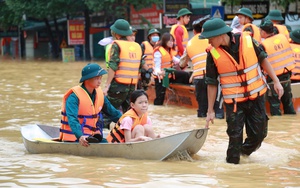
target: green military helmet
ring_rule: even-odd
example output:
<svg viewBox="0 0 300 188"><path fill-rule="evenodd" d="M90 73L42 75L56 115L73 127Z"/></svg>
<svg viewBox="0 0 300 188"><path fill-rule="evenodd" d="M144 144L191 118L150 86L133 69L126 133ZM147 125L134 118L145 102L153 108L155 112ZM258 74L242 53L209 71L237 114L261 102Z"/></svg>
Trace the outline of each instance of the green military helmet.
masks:
<svg viewBox="0 0 300 188"><path fill-rule="evenodd" d="M259 26L261 29L268 33L273 33L274 29L274 26L272 21L268 19L263 19L262 18L261 23Z"/></svg>
<svg viewBox="0 0 300 188"><path fill-rule="evenodd" d="M266 17L266 19L268 19L276 21L283 21L284 19L282 16L282 14L280 10L274 9L276 10L270 10L269 13Z"/></svg>
<svg viewBox="0 0 300 188"><path fill-rule="evenodd" d="M117 34L121 35L122 36L128 36L132 35L133 32L132 31L129 24L126 20L122 19L117 19L119 20L116 20L114 24L110 27L111 30Z"/></svg>
<svg viewBox="0 0 300 188"><path fill-rule="evenodd" d="M149 30L148 33L147 37L148 37L152 34L157 33L160 37L160 33L157 29L153 28Z"/></svg>
<svg viewBox="0 0 300 188"><path fill-rule="evenodd" d="M137 29L131 26L130 25L130 29L131 29L133 33L137 33L139 31Z"/></svg>
<svg viewBox="0 0 300 188"><path fill-rule="evenodd" d="M209 38L210 38L224 34L232 31L232 28L226 25L224 21L222 19L218 18L214 18L214 19L206 21L203 25L202 28L203 30L200 36L199 37L200 39Z"/></svg>
<svg viewBox="0 0 300 188"><path fill-rule="evenodd" d="M254 19L252 15L252 11L250 9L246 8L241 8L234 14L239 15L243 15L249 17L253 22Z"/></svg>
<svg viewBox="0 0 300 188"><path fill-rule="evenodd" d="M107 72L107 71L100 67L98 64L94 63L90 63L86 65L82 70L82 76L79 82L80 82L80 83L97 76L101 76L108 73Z"/></svg>
<svg viewBox="0 0 300 188"><path fill-rule="evenodd" d="M290 33L290 37L295 43L300 44L300 29L297 29L295 30Z"/></svg>
<svg viewBox="0 0 300 188"><path fill-rule="evenodd" d="M193 13L191 12L186 8L183 8L179 10L177 14L177 19L176 17L177 21L181 16L187 15L191 15Z"/></svg>

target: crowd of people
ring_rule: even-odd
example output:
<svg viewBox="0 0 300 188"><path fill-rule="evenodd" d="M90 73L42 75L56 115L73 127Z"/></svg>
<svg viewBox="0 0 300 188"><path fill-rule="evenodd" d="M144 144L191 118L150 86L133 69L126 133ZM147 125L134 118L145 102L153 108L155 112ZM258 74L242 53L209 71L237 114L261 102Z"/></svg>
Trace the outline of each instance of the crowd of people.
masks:
<svg viewBox="0 0 300 188"><path fill-rule="evenodd" d="M170 32L161 33L155 28L150 29L147 36L147 40L139 44L135 40L136 31L125 19L118 19L111 27L111 37L102 39L99 44L106 47L106 69L101 68L98 64L90 63L82 69L81 85L74 87L67 91L63 99L60 141L77 141L83 146L88 147L89 143L100 142L120 143L152 140L163 136L154 133L151 120L147 113L149 103L147 93L143 90L152 81L155 85L155 95L154 105L163 105L166 91L170 83L195 84L195 96L198 103L197 116L206 118L206 128L215 118L224 119L224 105L226 109L227 132L229 139L226 161L235 164L239 163L241 155L248 156L259 148L262 142L267 135L268 121L265 106L266 98L270 103L271 115L281 115L280 102L283 102L283 114L296 114L293 106L291 88L291 81L300 81L300 49L300 30L288 31L287 27L280 24L283 19L280 11L272 10L266 18L262 19L261 23L258 27L252 23L254 19L251 10L247 8L242 8L237 11L231 27L227 25L222 19L207 16L197 19L192 23L194 36L190 38L186 26L190 20L191 13L188 9L184 8L177 13L177 23L172 26ZM108 128L112 121L116 123L110 132L107 138L103 138L103 128ZM103 74L108 74L102 91L100 87ZM243 140L243 133L244 125L246 130L247 139ZM191 64L192 72L186 71L186 67Z"/></svg>

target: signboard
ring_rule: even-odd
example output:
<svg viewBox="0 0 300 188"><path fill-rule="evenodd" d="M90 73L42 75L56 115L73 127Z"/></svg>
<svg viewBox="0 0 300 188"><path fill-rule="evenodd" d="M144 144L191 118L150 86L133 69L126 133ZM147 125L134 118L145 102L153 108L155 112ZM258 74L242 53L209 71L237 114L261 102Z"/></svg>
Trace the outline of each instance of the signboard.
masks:
<svg viewBox="0 0 300 188"><path fill-rule="evenodd" d="M252 11L254 20L255 19L261 19L268 15L270 5L269 1L256 1L246 2L242 1L240 5L231 5L227 3L225 5L225 20L231 20L234 18L235 14L239 9L243 7L248 8Z"/></svg>
<svg viewBox="0 0 300 188"><path fill-rule="evenodd" d="M6 30L4 30L0 28L0 37L18 37L18 27L16 26L12 26L10 27Z"/></svg>
<svg viewBox="0 0 300 188"><path fill-rule="evenodd" d="M71 45L81 45L85 44L85 40L84 25L84 21L82 20L68 20L68 44Z"/></svg>
<svg viewBox="0 0 300 188"><path fill-rule="evenodd" d="M189 6L189 0L165 0L165 12L168 13L176 13L176 15L178 11L182 8L188 8Z"/></svg>
<svg viewBox="0 0 300 188"><path fill-rule="evenodd" d="M211 11L211 17L215 18L219 18L224 19L224 7L222 6L212 6Z"/></svg>
<svg viewBox="0 0 300 188"><path fill-rule="evenodd" d="M75 60L75 55L74 48L62 48L62 56L63 62L74 62Z"/></svg>
<svg viewBox="0 0 300 188"><path fill-rule="evenodd" d="M177 14L162 14L162 27L160 28L172 28L170 27L178 22L177 18L176 20Z"/></svg>
<svg viewBox="0 0 300 188"><path fill-rule="evenodd" d="M131 6L130 22L132 26L136 28L137 29L147 28L152 25L152 27L157 28L160 26L160 13L163 13L163 11L162 7L156 6L158 5L153 4L152 7L148 8L144 8L138 11L135 10L133 6Z"/></svg>

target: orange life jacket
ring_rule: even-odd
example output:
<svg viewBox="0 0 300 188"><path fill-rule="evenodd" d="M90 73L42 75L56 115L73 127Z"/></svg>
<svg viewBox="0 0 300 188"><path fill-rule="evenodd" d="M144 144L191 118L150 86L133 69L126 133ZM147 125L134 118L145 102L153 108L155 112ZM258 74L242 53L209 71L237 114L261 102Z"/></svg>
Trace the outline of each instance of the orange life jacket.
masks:
<svg viewBox="0 0 300 188"><path fill-rule="evenodd" d="M197 34L188 42L186 50L188 55L192 61L193 65L193 77L202 76L205 74L206 66L206 60L207 54L206 50L209 45L208 40L209 39L203 39L199 40L199 35L201 34Z"/></svg>
<svg viewBox="0 0 300 188"><path fill-rule="evenodd" d="M274 23L274 27L276 27L278 31L279 34L283 34L288 40L289 42L290 40L289 32L285 25L275 24Z"/></svg>
<svg viewBox="0 0 300 188"><path fill-rule="evenodd" d="M255 51L253 47L252 39L250 35L244 32L241 36L239 50L239 63L237 63L233 57L226 51L222 48L213 48L210 50L219 74L222 91L224 102L228 104L240 102L244 102L248 100L253 100L262 95L267 91L267 85L262 74ZM236 111L236 108L233 110Z"/></svg>
<svg viewBox="0 0 300 188"><path fill-rule="evenodd" d="M173 64L173 56L177 55L176 54L176 51L172 49L171 48L170 54L164 47L160 46L159 46L154 49L153 54L157 51L159 51L161 54L162 55L161 60L161 70L163 70L165 68L172 68ZM169 74L169 78L173 77L171 76L173 75ZM155 78L157 77L155 76L154 76Z"/></svg>
<svg viewBox="0 0 300 188"><path fill-rule="evenodd" d="M133 131L134 127L137 125L143 125L147 124L147 113L145 113L140 119L134 110L132 109L131 109L124 113L116 124L114 128L110 131L110 134L108 134L107 138L106 138L109 143L123 143L125 142L124 131L125 130L121 129L120 128L121 123L124 118L129 116L130 117L133 119L133 124L131 128L131 131Z"/></svg>
<svg viewBox="0 0 300 188"><path fill-rule="evenodd" d="M248 24L245 24L242 30L242 31L246 31L244 30L248 27L252 27L251 28L253 32L252 31L251 35L254 39L260 43L261 41L261 37L259 28L255 25L250 23L246 23Z"/></svg>
<svg viewBox="0 0 300 188"><path fill-rule="evenodd" d="M175 32L176 28L180 26L180 28L181 26L184 32L183 37L182 44L184 48L185 49L189 39L189 35L187 30L185 26L183 25L174 24L171 28L170 33L174 38L176 40L174 41L176 48L177 54L181 56L183 54L178 54L178 49L176 39Z"/></svg>
<svg viewBox="0 0 300 188"><path fill-rule="evenodd" d="M141 62L142 51L140 46L138 43L131 41L119 40L115 40L114 43L117 43L120 49L120 62L118 68L118 69L115 73L115 77L114 77L117 82L123 84L137 84L139 72L139 69Z"/></svg>
<svg viewBox="0 0 300 188"><path fill-rule="evenodd" d="M88 135L101 134L100 129L96 124L98 120L101 115L101 113L100 113L104 103L104 97L103 92L100 87L96 89L96 94L95 101L94 105L89 95L81 86L75 86L66 92L63 98L62 109L61 115L62 113L62 115L60 131L60 140L63 141L76 141L77 139L71 129L69 124L68 123L68 119L66 113L66 101L70 94L75 93L79 100L78 114L78 118L80 125L81 123L81 128L84 135Z"/></svg>
<svg viewBox="0 0 300 188"><path fill-rule="evenodd" d="M292 68L292 73L291 80L295 80L300 81L300 44L291 43L291 46L293 50L294 54L293 57L294 55L296 65L295 66L293 70Z"/></svg>
<svg viewBox="0 0 300 188"><path fill-rule="evenodd" d="M293 56L293 52L291 48L291 46L289 42L283 34L277 34L265 39L261 44L263 45L268 55L267 60L268 58L268 60L272 66L277 76L288 72L292 70L295 66L295 61Z"/></svg>
<svg viewBox="0 0 300 188"><path fill-rule="evenodd" d="M154 50L152 45L147 41L143 41L142 44L144 44L145 48L144 55L146 55L148 56L144 59L146 64L147 64L149 68L153 68L154 64L153 59L153 50Z"/></svg>

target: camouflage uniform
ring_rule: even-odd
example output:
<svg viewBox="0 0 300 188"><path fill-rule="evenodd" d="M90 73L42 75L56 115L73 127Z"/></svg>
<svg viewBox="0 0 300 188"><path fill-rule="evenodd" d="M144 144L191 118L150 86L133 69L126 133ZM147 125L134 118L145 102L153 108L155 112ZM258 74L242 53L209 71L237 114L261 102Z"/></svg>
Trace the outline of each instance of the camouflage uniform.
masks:
<svg viewBox="0 0 300 188"><path fill-rule="evenodd" d="M135 86L134 84L130 85L125 84L117 83L115 79L113 79L110 85L109 89L107 93L107 97L112 105L117 109L120 109L120 106L123 112L125 112L129 109L130 105L130 97L131 93L135 90ZM120 61L120 49L119 47L115 42L112 46L110 56L109 67L114 71L118 70L118 68ZM108 126L111 122L111 120L106 117L104 119L106 129ZM141 67L145 63L142 59L141 61ZM119 40L126 40L125 36Z"/></svg>

